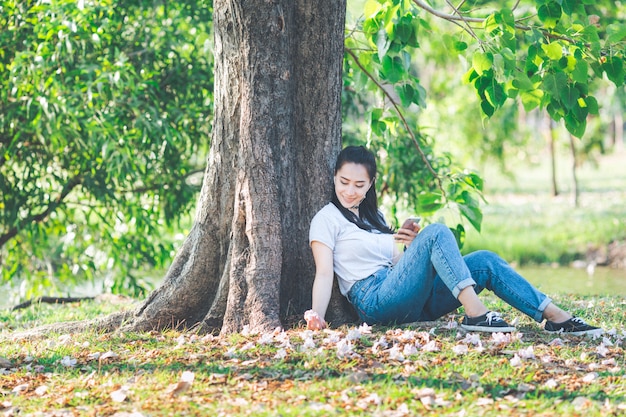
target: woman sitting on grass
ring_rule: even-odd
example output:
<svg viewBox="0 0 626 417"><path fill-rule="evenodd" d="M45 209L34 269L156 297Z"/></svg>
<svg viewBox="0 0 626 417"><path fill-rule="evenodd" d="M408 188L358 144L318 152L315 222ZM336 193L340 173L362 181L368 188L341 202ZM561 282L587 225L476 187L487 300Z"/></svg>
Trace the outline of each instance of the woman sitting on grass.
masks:
<svg viewBox="0 0 626 417"><path fill-rule="evenodd" d="M316 267L312 296L312 309L304 313L308 328L314 330L326 328L324 318L330 299L334 275L337 275L341 292L352 304L363 321L369 324L388 324L435 320L463 306L466 312L460 326L467 331L490 332L511 332L516 329L507 323L498 312L488 310L476 294L487 288L512 306L540 323L546 318L545 330L549 332L561 332L573 335L595 335L603 333L602 329L590 325L559 308L496 254L488 251L478 251L462 257L453 234L444 224L430 224L421 231L416 222L393 232L378 209L375 187L376 163L374 154L363 147L347 147L341 151L336 160L332 201L320 210L311 221L309 238ZM400 252L395 242L405 244L405 253Z"/></svg>

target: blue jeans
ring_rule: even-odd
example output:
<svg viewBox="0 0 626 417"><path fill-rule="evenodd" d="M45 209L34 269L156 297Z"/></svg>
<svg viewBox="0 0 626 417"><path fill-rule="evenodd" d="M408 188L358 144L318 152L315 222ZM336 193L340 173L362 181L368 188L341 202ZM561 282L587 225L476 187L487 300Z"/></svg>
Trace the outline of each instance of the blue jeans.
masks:
<svg viewBox="0 0 626 417"><path fill-rule="evenodd" d="M491 251L478 251L465 256L461 255L454 236L447 226L440 224L431 224L423 229L409 246L400 260L395 266L384 268L366 278L355 283L348 293L348 298L355 308L361 319L369 324L384 324L434 320L457 309L461 304L457 298L461 290L469 286L473 286L477 294L486 288L510 305L539 322L543 321L543 311L551 300L510 267L507 262Z"/></svg>

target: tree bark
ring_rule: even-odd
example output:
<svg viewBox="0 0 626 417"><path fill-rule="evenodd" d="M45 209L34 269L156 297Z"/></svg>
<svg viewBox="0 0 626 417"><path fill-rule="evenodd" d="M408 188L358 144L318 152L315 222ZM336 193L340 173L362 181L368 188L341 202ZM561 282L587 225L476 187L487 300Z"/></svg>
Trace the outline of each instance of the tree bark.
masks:
<svg viewBox="0 0 626 417"><path fill-rule="evenodd" d="M314 266L308 243L309 223L316 211L329 201L333 163L341 147L341 94L345 0L296 1L292 0L216 0L214 4L215 56L215 116L207 167L193 227L159 288L150 295L124 329L138 331L168 327L189 327L200 325L206 330L237 332L248 326L252 330L267 330L281 325L281 320L310 308ZM329 320L338 323L354 318L335 291Z"/></svg>
<svg viewBox="0 0 626 417"><path fill-rule="evenodd" d="M548 139L550 160L551 176L552 196L557 197L560 193L558 187L557 177L556 160L556 143L555 124L546 113L545 118L547 124L546 128Z"/></svg>
<svg viewBox="0 0 626 417"><path fill-rule="evenodd" d="M575 143L575 139L573 135L569 133L570 144L569 142L572 158L572 162L571 166L572 170L573 192L573 201L574 207L578 208L579 206L580 189L577 175L578 161L576 147Z"/></svg>

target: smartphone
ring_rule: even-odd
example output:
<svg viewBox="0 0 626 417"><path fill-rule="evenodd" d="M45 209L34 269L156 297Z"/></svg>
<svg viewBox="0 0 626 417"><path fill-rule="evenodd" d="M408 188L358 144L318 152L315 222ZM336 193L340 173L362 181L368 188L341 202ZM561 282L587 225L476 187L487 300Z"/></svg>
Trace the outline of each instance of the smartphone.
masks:
<svg viewBox="0 0 626 417"><path fill-rule="evenodd" d="M415 230L416 229L415 224L419 224L421 220L421 217L410 217L406 219L401 228Z"/></svg>

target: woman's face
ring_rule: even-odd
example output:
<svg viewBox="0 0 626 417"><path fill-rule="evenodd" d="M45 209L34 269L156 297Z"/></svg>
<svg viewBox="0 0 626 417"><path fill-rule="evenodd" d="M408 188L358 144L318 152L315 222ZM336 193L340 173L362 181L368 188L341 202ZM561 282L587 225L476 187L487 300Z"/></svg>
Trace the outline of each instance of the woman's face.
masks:
<svg viewBox="0 0 626 417"><path fill-rule="evenodd" d="M335 192L342 206L349 209L359 205L363 200L372 183L366 168L364 165L347 162L336 172L334 179Z"/></svg>

